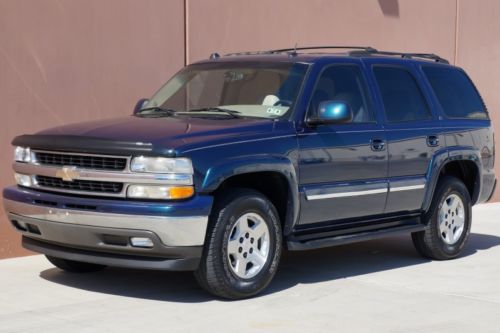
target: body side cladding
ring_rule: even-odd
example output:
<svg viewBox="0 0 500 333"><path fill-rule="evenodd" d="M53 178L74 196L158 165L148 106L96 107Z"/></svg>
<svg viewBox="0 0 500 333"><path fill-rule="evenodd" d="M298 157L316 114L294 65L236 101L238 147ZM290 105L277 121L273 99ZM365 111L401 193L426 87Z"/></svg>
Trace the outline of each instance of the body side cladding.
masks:
<svg viewBox="0 0 500 333"><path fill-rule="evenodd" d="M289 190L288 201L288 206L293 209L287 209L286 221L284 221L283 230L285 235L290 234L299 217L300 202L300 198L298 186L298 179L294 165L289 159L281 156L267 155L265 156L250 156L227 160L212 167L207 171L203 180L201 192L206 193L211 193L218 189L223 182L235 176L253 173L266 172L274 172L284 176L287 181Z"/></svg>
<svg viewBox="0 0 500 333"><path fill-rule="evenodd" d="M472 204L476 204L480 193L482 178L482 164L479 150L469 146L457 146L445 148L439 151L433 156L426 176L427 180L427 188L422 205L422 209L425 213L429 209L436 186L441 172L448 163L456 161L472 161L476 166L478 173L478 179L474 186L473 197L471 197Z"/></svg>

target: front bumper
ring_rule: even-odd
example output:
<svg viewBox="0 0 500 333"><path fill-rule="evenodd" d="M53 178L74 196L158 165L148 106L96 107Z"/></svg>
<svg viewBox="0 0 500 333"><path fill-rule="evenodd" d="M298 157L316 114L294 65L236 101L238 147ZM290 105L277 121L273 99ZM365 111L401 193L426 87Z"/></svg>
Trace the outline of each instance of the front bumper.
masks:
<svg viewBox="0 0 500 333"><path fill-rule="evenodd" d="M197 196L184 202L152 202L125 200L86 198L60 195L35 191L18 187L9 187L4 190L4 206L9 219L16 229L23 234L23 244L26 248L42 253L66 259L96 263L113 266L174 270L189 270L196 269L202 251L212 200L211 196ZM130 241L133 236L151 240L152 246L146 248L133 246Z"/></svg>

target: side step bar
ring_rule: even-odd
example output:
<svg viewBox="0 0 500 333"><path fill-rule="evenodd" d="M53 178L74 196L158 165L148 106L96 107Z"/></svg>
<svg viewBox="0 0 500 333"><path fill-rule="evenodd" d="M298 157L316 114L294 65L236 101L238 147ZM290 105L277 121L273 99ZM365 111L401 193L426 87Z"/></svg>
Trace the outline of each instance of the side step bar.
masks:
<svg viewBox="0 0 500 333"><path fill-rule="evenodd" d="M331 237L314 239L303 241L299 241L291 240L287 241L288 250L295 251L310 250L339 245L382 238L396 235L405 234L421 231L425 229L425 225L421 224L413 224L411 225L406 225L381 229L377 230L364 232L341 235Z"/></svg>

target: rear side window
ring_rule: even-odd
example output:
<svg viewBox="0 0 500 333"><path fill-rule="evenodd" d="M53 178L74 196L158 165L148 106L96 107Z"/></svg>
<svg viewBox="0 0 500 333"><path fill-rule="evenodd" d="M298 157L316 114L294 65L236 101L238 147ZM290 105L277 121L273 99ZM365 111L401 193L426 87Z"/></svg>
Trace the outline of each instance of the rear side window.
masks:
<svg viewBox="0 0 500 333"><path fill-rule="evenodd" d="M437 98L445 114L451 118L466 118L487 119L488 117L484 104L479 94L471 81L464 72L455 68L451 68L431 66L424 66L423 70L434 91Z"/></svg>
<svg viewBox="0 0 500 333"><path fill-rule="evenodd" d="M420 89L413 75L407 70L402 68L381 66L374 66L374 72L384 105L387 122L401 122L430 119L431 115L428 106Z"/></svg>

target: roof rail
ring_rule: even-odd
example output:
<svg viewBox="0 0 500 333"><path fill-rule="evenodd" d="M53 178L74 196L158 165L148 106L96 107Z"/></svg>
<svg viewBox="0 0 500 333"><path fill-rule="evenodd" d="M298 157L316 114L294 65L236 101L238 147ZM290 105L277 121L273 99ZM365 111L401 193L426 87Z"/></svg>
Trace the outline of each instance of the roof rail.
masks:
<svg viewBox="0 0 500 333"><path fill-rule="evenodd" d="M435 54L425 53L410 53L402 52L384 51L380 51L372 47L366 46L311 46L307 47L299 47L279 49L269 50L265 51L243 52L225 54L227 56L250 55L286 53L287 51L292 56L297 55L297 51L304 50L334 49L349 49L348 54L351 56L363 56L378 55L399 56L408 59L418 58L431 60L442 63L449 64L449 61Z"/></svg>
<svg viewBox="0 0 500 333"><path fill-rule="evenodd" d="M403 52L383 51L374 50L360 51L357 50L349 52L349 56L359 56L378 55L401 56L399 57L410 59L418 58L431 60L442 63L449 64L449 61L435 54L425 53L407 53Z"/></svg>
<svg viewBox="0 0 500 333"><path fill-rule="evenodd" d="M300 47L290 48L271 50L268 52L273 53L294 52L298 50L306 50L325 49L345 49L360 50L368 52L378 51L377 50L371 47L367 46L311 46L309 47Z"/></svg>
<svg viewBox="0 0 500 333"><path fill-rule="evenodd" d="M347 49L358 50L368 52L378 51L372 47L358 46L311 46L309 47L296 47L292 48L276 49L264 51L244 52L232 53L226 54L226 56L247 55L270 54L282 53L286 52L290 52L295 55L297 50L305 50L328 49Z"/></svg>

